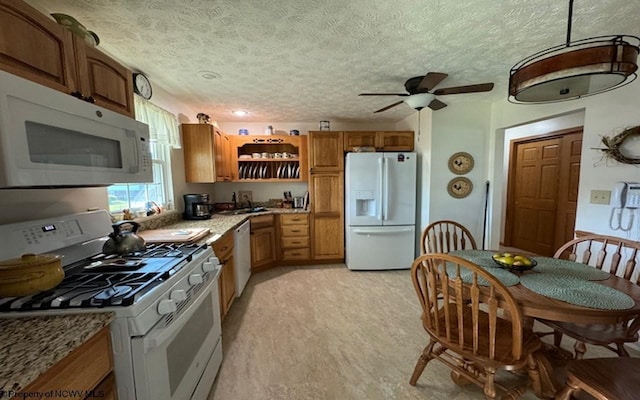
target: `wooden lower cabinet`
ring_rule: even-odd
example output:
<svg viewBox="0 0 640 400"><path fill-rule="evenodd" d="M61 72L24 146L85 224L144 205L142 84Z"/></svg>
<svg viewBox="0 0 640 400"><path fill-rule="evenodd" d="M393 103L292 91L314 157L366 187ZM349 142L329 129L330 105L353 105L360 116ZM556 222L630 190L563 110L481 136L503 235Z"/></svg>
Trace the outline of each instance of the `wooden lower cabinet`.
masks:
<svg viewBox="0 0 640 400"><path fill-rule="evenodd" d="M115 376L113 372L112 372L101 382L99 386L94 389L93 395L90 395L85 399L117 400L117 387L115 381Z"/></svg>
<svg viewBox="0 0 640 400"><path fill-rule="evenodd" d="M232 230L227 233L217 240L213 245L213 249L222 266L222 270L218 280L219 290L219 297L221 320L227 314L235 297L235 270L233 253L234 243L234 231Z"/></svg>
<svg viewBox="0 0 640 400"><path fill-rule="evenodd" d="M262 215L251 218L251 232L250 236L251 252L251 268L252 272L258 271L272 266L276 259L276 236L274 215Z"/></svg>
<svg viewBox="0 0 640 400"><path fill-rule="evenodd" d="M281 214L279 220L280 224L279 247L280 250L278 260L286 263L290 262L295 263L311 260L309 233L309 214Z"/></svg>
<svg viewBox="0 0 640 400"><path fill-rule="evenodd" d="M109 326L101 330L79 347L40 376L14 398L31 398L37 394L52 393L46 399L83 399L87 398L116 399L115 380L113 376L113 362Z"/></svg>
<svg viewBox="0 0 640 400"><path fill-rule="evenodd" d="M313 232L312 236L313 260L337 259L344 259L344 221L342 216L321 216L315 215L312 222Z"/></svg>

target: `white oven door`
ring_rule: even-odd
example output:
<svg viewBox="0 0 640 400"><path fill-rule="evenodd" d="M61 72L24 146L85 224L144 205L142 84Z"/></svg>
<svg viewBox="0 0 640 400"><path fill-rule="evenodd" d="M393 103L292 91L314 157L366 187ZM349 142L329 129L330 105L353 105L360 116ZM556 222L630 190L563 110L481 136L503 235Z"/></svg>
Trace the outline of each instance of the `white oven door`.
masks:
<svg viewBox="0 0 640 400"><path fill-rule="evenodd" d="M168 325L154 328L145 336L132 338L132 353L134 369L136 396L137 400L189 400L199 384L211 386L216 375L204 370L212 364L209 360L213 357L214 349L219 352L220 346L216 348L221 336L217 278L208 282L208 288L201 291L188 307ZM199 382L203 375L212 382ZM166 325L163 321L157 325ZM197 391L203 390L199 386Z"/></svg>

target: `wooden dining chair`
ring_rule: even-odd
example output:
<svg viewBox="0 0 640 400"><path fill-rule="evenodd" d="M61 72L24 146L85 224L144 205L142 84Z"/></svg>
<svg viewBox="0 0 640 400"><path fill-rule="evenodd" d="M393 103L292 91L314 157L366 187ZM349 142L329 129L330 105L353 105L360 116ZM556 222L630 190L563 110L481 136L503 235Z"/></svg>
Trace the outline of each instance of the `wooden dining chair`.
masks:
<svg viewBox="0 0 640 400"><path fill-rule="evenodd" d="M458 383L468 381L482 387L486 398L493 399L502 391L504 397L517 398L524 393L526 386L507 388L494 380L497 369L516 370L527 368L535 388L540 386L540 374L533 354L541 345L539 338L529 330L523 329L522 313L518 305L506 287L482 268L468 261L451 255L435 253L421 255L413 262L411 272L413 283L423 310L421 319L430 339L419 358L409 382L414 387L429 361L435 358L452 369L452 378ZM499 303L502 309L510 314L510 319L502 318Z"/></svg>
<svg viewBox="0 0 640 400"><path fill-rule="evenodd" d="M637 285L640 277L637 270L640 263L640 242L604 235L587 235L570 241L561 246L554 254L554 258L561 258L586 264L622 277ZM639 339L640 318L636 317L616 324L583 324L553 321L541 319L538 320L554 330L554 344L559 348L564 334L576 340L574 347L575 359L582 359L586 350L586 343L605 347L621 356L628 357L629 355L623 343L635 342Z"/></svg>
<svg viewBox="0 0 640 400"><path fill-rule="evenodd" d="M440 220L432 223L427 226L422 233L421 240L421 248L422 254L429 253L446 253L454 250L473 249L477 249L476 243L470 231L460 223L449 220Z"/></svg>
<svg viewBox="0 0 640 400"><path fill-rule="evenodd" d="M599 400L637 400L640 394L640 358L597 358L595 359L573 360L568 363L566 367L567 380L566 386L557 392L555 396L555 400L569 400L582 391Z"/></svg>

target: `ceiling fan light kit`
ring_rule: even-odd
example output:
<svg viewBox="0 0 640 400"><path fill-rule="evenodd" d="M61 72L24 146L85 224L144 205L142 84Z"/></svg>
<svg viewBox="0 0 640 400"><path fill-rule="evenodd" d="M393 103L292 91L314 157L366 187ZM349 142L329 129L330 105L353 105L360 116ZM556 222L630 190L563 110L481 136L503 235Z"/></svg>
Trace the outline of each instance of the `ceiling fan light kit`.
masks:
<svg viewBox="0 0 640 400"><path fill-rule="evenodd" d="M637 62L640 46L640 38L629 35L614 35L594 37L571 42L571 24L573 5L573 0L570 0L566 43L539 52L517 63L510 71L509 88L509 101L513 103L549 103L576 99L609 91L628 84L636 78Z"/></svg>
<svg viewBox="0 0 640 400"><path fill-rule="evenodd" d="M422 93L418 94L415 94L408 97L403 101L412 108L419 111L428 106L435 97L435 95L428 93Z"/></svg>

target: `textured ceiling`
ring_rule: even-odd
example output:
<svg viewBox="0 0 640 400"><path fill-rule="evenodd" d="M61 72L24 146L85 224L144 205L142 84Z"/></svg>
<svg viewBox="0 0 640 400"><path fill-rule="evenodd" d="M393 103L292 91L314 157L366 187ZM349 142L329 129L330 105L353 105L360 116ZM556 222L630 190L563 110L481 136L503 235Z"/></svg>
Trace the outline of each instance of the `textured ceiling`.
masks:
<svg viewBox="0 0 640 400"><path fill-rule="evenodd" d="M509 69L519 60L542 49L563 43L566 37L568 1L552 0L181 0L26 0L45 13L57 12L72 15L101 38L100 47L131 67L148 75L154 85L161 86L179 101L220 121L297 121L342 120L347 121L398 120L414 112L406 103L374 116L373 111L400 100L396 97L358 97L360 92L404 92L403 84L409 78L431 72L445 72L450 76L436 88L488 82L496 83L493 92L437 97L451 106L464 101L493 101L506 97ZM640 35L640 0L575 0L572 39L579 39L599 35L624 34ZM242 119L231 114L233 109L247 109L251 115ZM202 76L205 71L213 72L218 77L207 81Z"/></svg>

